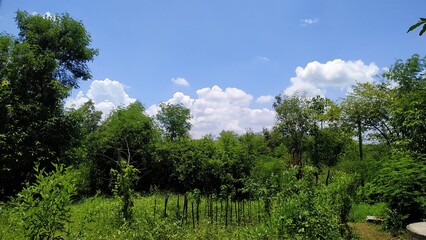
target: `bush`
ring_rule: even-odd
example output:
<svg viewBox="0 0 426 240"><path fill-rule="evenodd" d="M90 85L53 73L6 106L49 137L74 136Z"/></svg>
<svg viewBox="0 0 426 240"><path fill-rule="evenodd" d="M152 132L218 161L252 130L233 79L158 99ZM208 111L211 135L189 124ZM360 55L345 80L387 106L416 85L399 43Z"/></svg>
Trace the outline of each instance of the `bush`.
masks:
<svg viewBox="0 0 426 240"><path fill-rule="evenodd" d="M132 208L134 204L132 198L133 191L133 187L138 179L139 170L135 168L135 167L124 160L120 160L118 163L118 170L114 169L111 169L111 174L115 180L114 185L112 192L113 192L115 196L120 198L120 209L118 213L118 217L119 221L124 220L124 223L129 224L131 223L133 213Z"/></svg>
<svg viewBox="0 0 426 240"><path fill-rule="evenodd" d="M24 229L26 237L30 239L62 239L65 232L65 224L70 220L70 212L69 205L71 201L71 197L74 193L75 189L74 180L70 176L66 174L67 170L61 165L54 164L55 172L47 173L42 169L35 167L36 176L36 182L32 185L27 183L25 188L17 195L16 201Z"/></svg>
<svg viewBox="0 0 426 240"><path fill-rule="evenodd" d="M329 186L319 185L316 184L314 174L315 169L310 167L304 167L303 178L298 180L296 177L297 169L295 168L284 172L283 189L278 195L277 203L273 209L272 217L274 230L279 239L340 239L345 233L343 230L346 225L346 220L349 213L351 202L351 198L347 196L353 179L345 175L338 175Z"/></svg>
<svg viewBox="0 0 426 240"><path fill-rule="evenodd" d="M377 174L377 177L370 183L366 184L364 191L371 200L387 202L389 210L386 222L386 225L389 230L396 232L402 229L409 223L420 221L426 216L426 159L422 156L415 156L409 153L394 151L389 161L385 162Z"/></svg>

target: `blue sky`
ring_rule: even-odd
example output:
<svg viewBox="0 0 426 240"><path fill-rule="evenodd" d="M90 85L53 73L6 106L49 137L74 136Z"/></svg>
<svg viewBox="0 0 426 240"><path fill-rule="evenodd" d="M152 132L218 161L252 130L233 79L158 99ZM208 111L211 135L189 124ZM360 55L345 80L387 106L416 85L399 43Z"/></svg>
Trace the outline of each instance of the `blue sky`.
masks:
<svg viewBox="0 0 426 240"><path fill-rule="evenodd" d="M282 92L289 94L305 91L312 95L319 94L335 99L344 96L350 85L357 81L372 81L375 75L399 59L405 59L416 53L423 55L426 51L426 38L419 37L417 32L406 34L407 28L425 16L426 1L420 0L353 1L291 0L278 0L266 1L242 0L122 1L75 0L71 1L47 0L2 0L0 7L0 31L17 34L14 16L18 9L33 13L44 14L69 13L73 18L81 20L91 34L94 47L99 49L100 53L90 65L94 81L81 83L81 88L73 92L66 106L78 105L89 98L94 98L98 108L106 112L119 105L125 105L137 99L145 105L149 114L154 114L160 102L182 103L191 109L193 126L192 135L196 138L208 133L218 134L223 129L241 133L250 128L255 131L273 125L272 97Z"/></svg>

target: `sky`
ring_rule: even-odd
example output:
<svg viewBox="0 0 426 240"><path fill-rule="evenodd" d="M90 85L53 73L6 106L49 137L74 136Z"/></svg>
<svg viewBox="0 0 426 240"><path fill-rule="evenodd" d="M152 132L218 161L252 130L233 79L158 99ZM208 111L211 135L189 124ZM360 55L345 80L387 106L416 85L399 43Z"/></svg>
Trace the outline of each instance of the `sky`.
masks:
<svg viewBox="0 0 426 240"><path fill-rule="evenodd" d="M65 107L78 107L89 99L93 100L97 109L104 112L104 119L116 107L125 106L137 100L143 103L148 115L155 115L161 102L180 103L191 109L192 137L199 138L207 134L217 135L223 130L230 130L240 134L250 130L256 132L275 125L275 113L272 108L274 97L279 94L291 95L305 92L309 96L322 95L337 101L345 95L355 82L373 82L377 76L398 59L406 59L416 53L422 55L426 54L426 36L418 37L418 31L406 33L407 29L425 15L426 0L309 0L183 0L179 1L137 0L120 1L80 0L0 0L0 32L17 35L18 31L14 19L17 9L33 14L51 15L65 13L82 22L92 37L92 47L99 49L100 53L89 65L93 76L93 80L80 83L80 88L73 91L65 103Z"/></svg>

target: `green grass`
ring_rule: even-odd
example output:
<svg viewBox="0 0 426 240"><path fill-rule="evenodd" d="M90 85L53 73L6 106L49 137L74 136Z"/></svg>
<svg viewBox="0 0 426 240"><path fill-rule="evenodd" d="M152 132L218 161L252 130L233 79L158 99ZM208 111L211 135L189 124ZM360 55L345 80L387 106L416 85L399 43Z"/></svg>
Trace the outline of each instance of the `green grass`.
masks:
<svg viewBox="0 0 426 240"><path fill-rule="evenodd" d="M196 220L196 205L193 199L188 200L188 214L186 220L183 216L183 196L179 196L179 208L177 195L169 195L166 216L164 216L165 195L157 194L148 196L135 196L134 201L134 211L133 220L129 226L118 219L119 205L119 200L115 198L109 198L98 196L82 200L70 206L71 214L70 223L66 225L67 233L64 239L198 239L274 239L275 234L268 225L272 223L264 211L263 203L259 201L245 202L244 213L240 204L240 215L236 214L234 201L233 205L232 220L228 213L227 225L225 221L225 209L226 203L222 200L222 207L219 201L212 201L213 208L209 215L207 199L202 197L199 208L199 224ZM22 225L13 206L7 205L0 205L0 240L7 239L24 239ZM382 203L371 205L365 203L353 204L350 216L350 221L357 222L364 222L367 215L385 216L386 205ZM192 218L192 203L194 203L194 222Z"/></svg>
<svg viewBox="0 0 426 240"><path fill-rule="evenodd" d="M134 198L134 212L132 224L127 225L118 219L117 214L119 210L119 200L114 198L96 197L86 199L72 205L70 222L66 227L68 232L64 239L258 239L269 235L263 211L263 204L256 202L250 202L251 216L248 212L248 202L244 214L240 206L240 218L239 222L234 208L232 220L228 215L228 226L225 226L225 202L222 202L222 212L219 201L213 201L213 216L208 214L206 198L202 198L199 208L199 223L194 219L194 226L192 218L192 199L188 203L188 214L187 221L182 221L183 197L179 196L179 210L178 212L177 195L169 195L166 217L164 214L164 195L157 194L150 196L138 197ZM0 239L24 239L22 226L19 221L11 206L1 205L0 210ZM194 217L196 216L196 205L194 201ZM216 205L218 210L216 222Z"/></svg>
<svg viewBox="0 0 426 240"><path fill-rule="evenodd" d="M355 204L356 203L352 204L352 208L349 217L349 221L354 222L365 222L367 216L380 216L384 217L385 216L387 211L387 207L385 203L377 203L372 205L365 203L361 203Z"/></svg>

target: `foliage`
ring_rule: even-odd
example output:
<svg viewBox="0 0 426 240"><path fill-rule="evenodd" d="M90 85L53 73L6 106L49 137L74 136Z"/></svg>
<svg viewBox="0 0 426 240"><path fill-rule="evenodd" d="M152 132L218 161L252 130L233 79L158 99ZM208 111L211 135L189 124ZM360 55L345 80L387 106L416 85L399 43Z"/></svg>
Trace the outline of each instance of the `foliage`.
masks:
<svg viewBox="0 0 426 240"><path fill-rule="evenodd" d="M405 226L409 223L422 220L426 215L425 209L426 203L426 162L424 156L417 156L404 152L394 151L389 161L383 163L382 167L377 174L374 180L366 185L366 191L370 199L386 202L390 211L387 222L387 226L390 230L397 231Z"/></svg>
<svg viewBox="0 0 426 240"><path fill-rule="evenodd" d="M39 163L41 168L51 169L51 162L63 158L71 147L74 136L74 128L63 113L63 99L68 96L70 90L74 87L78 87L78 80L88 80L91 76L87 64L97 54L97 50L89 47L91 40L82 23L73 19L67 15L56 15L52 17L44 17L40 15L32 15L18 10L16 17L16 21L19 31L18 37L2 34L0 36L0 144L0 197L10 196L20 191L23 182L32 179L34 163Z"/></svg>
<svg viewBox="0 0 426 240"><path fill-rule="evenodd" d="M419 31L419 36L422 36L423 34L426 30L426 18L420 18L420 20L418 22L411 26L410 27L407 31L407 33L414 30L419 27L423 25L423 26L420 32Z"/></svg>
<svg viewBox="0 0 426 240"><path fill-rule="evenodd" d="M65 162L70 165L87 164L88 162L88 147L90 144L90 137L98 128L100 124L102 112L95 109L94 103L91 99L85 103L78 109L66 109L65 116L71 128L73 128L74 136L72 140L72 147L66 153L66 157Z"/></svg>
<svg viewBox="0 0 426 240"><path fill-rule="evenodd" d="M132 212L133 202L132 197L133 191L133 187L138 179L139 170L134 167L123 159L118 162L118 169L111 169L111 174L115 180L113 191L114 195L120 198L120 202L121 208L119 212L119 219L124 219L125 223L130 224L132 217Z"/></svg>
<svg viewBox="0 0 426 240"><path fill-rule="evenodd" d="M35 167L36 177L36 182L32 184L27 183L26 187L17 195L16 201L23 226L25 230L25 236L30 239L63 239L66 232L65 226L70 219L70 211L69 206L71 201L71 197L75 192L74 180L67 175L67 170L61 165L54 164L55 172L47 173L42 169Z"/></svg>
<svg viewBox="0 0 426 240"><path fill-rule="evenodd" d="M116 163L115 159L127 158L131 155L130 163L135 166L138 170L146 172L140 183L147 184L143 187L149 189L152 180L150 175L154 172L150 168L154 166L152 157L154 144L158 135L151 118L145 115L144 108L141 103L136 102L124 108L115 110L89 138L89 144L88 148L91 172L90 183L92 195L98 190L110 195L110 169L116 167ZM143 186L136 184L135 189L141 189Z"/></svg>
<svg viewBox="0 0 426 240"><path fill-rule="evenodd" d="M190 110L181 104L177 104L163 103L159 105L160 109L156 116L156 118L165 131L166 138L173 141L188 137L189 135L189 131L191 128L191 124L189 121L191 117L190 114Z"/></svg>
<svg viewBox="0 0 426 240"><path fill-rule="evenodd" d="M393 66L391 66L387 72L383 73L383 77L396 83L397 87L395 89L396 95L396 99L391 112L393 116L392 121L393 125L397 128L400 138L397 144L402 148L407 148L415 152L422 153L426 153L426 100L426 80L425 76L426 64L426 57L421 57L415 54L404 62L401 60L397 60Z"/></svg>
<svg viewBox="0 0 426 240"><path fill-rule="evenodd" d="M295 176L296 168L289 171L284 171L283 189L278 196L278 203L273 211L273 225L278 239L339 239L345 236L345 232L341 230L349 213L351 201L349 194L352 181L347 175L341 175L335 178L333 183L328 186L320 185L316 185L313 177L314 169L309 167L304 168L303 178L297 179Z"/></svg>
<svg viewBox="0 0 426 240"><path fill-rule="evenodd" d="M371 138L373 140L383 141L389 144L393 143L396 139L398 133L391 121L391 113L396 97L391 85L387 80L382 82L368 83L358 83L353 86L353 90L342 103L343 111L346 122L356 128L361 127L358 131L364 132L368 131Z"/></svg>
<svg viewBox="0 0 426 240"><path fill-rule="evenodd" d="M304 144L310 127L309 123L308 100L306 96L296 96L298 95L290 96L282 96L278 95L280 96L276 96L276 100L273 105L274 108L277 113L277 128L284 138L287 148L292 155L292 165L298 165L301 169L302 165L302 155L304 148Z"/></svg>

